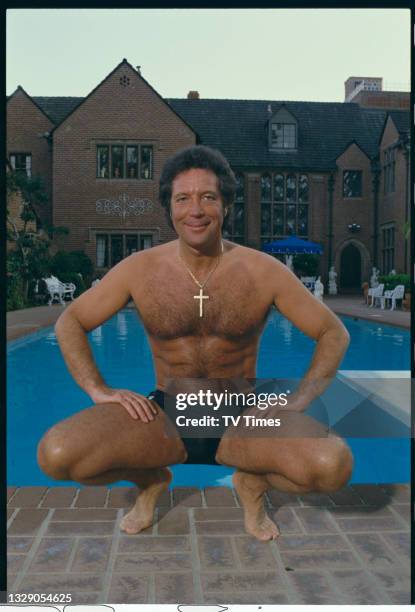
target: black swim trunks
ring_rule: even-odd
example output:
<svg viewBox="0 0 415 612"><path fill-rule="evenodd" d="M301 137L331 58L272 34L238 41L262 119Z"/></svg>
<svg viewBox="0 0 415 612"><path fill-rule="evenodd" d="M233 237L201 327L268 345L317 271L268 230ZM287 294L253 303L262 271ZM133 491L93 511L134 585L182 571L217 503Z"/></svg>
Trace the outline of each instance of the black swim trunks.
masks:
<svg viewBox="0 0 415 612"><path fill-rule="evenodd" d="M190 464L213 464L217 465L215 458L216 453L220 442L220 438L181 438L186 449L188 456L185 463ZM151 400L157 403L162 410L165 410L165 403L166 395L164 391L157 389L146 396Z"/></svg>

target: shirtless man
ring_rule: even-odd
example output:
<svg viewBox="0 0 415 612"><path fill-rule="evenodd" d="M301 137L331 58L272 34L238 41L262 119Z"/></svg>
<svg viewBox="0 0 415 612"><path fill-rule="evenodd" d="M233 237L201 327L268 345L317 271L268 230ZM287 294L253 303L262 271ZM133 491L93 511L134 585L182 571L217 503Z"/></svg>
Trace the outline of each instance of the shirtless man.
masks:
<svg viewBox="0 0 415 612"><path fill-rule="evenodd" d="M303 413L311 401L322 392L335 374L349 341L348 333L338 318L322 303L318 302L287 267L264 253L222 240L221 228L235 194L235 179L228 164L221 154L205 147L195 146L179 152L165 164L160 182L160 201L167 210L178 236L177 240L129 256L109 271L101 281L68 306L57 322L55 330L64 358L73 377L91 399L94 405L55 425L43 437L38 448L38 462L44 472L55 479L76 481L86 485L102 485L121 480L134 482L141 491L133 508L123 519L121 527L126 533L137 533L151 524L157 497L170 485L171 473L167 466L191 460L190 454L163 411L164 392L169 379L192 378L217 379L255 379L258 344L268 313L273 305L298 328L317 342L312 362L297 391L293 394L279 431L273 437L231 436L226 434L215 448L213 460L237 468L232 480L244 507L246 531L259 539L268 540L278 537L278 529L264 511L263 492L273 487L285 492L336 491L349 480L352 468L352 456L346 444ZM101 377L93 360L86 335L125 306L132 297L147 332L153 355L157 390L147 397L129 390L110 388ZM308 435L310 427L317 435Z"/></svg>

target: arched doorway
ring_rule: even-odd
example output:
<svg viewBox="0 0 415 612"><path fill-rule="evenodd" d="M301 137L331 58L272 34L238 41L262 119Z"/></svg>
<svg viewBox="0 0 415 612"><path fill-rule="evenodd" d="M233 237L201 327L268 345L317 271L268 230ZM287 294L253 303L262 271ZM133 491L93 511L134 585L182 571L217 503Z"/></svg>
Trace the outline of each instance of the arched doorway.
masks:
<svg viewBox="0 0 415 612"><path fill-rule="evenodd" d="M348 291L360 290L362 281L361 275L362 273L362 263L360 251L354 244L349 244L342 250L340 261L340 285L341 289Z"/></svg>

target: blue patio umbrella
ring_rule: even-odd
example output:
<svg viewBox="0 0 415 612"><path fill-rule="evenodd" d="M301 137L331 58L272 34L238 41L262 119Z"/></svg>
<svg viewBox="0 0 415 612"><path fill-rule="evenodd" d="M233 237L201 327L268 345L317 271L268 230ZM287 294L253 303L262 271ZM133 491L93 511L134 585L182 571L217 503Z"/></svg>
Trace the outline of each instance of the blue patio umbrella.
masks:
<svg viewBox="0 0 415 612"><path fill-rule="evenodd" d="M289 255L296 254L323 254L323 249L321 245L317 243L299 238L295 236L291 236L287 238L270 242L263 245L262 250L268 253Z"/></svg>

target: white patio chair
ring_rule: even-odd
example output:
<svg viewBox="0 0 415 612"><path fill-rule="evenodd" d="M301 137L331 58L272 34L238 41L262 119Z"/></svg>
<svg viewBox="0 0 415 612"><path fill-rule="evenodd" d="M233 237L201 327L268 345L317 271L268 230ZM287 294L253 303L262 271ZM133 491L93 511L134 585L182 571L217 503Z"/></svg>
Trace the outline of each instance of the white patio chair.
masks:
<svg viewBox="0 0 415 612"><path fill-rule="evenodd" d="M73 283L62 283L56 276L50 276L52 277L42 279L45 281L49 295L48 306L53 305L52 304L55 299L58 300L61 305L65 305L64 299L69 298L72 302L74 298L74 293L76 290L76 285Z"/></svg>
<svg viewBox="0 0 415 612"><path fill-rule="evenodd" d="M378 286L374 288L370 288L368 291L367 298L367 304L371 307L375 306L376 299L382 296L384 288L384 284L379 284ZM370 304L369 302L370 299Z"/></svg>
<svg viewBox="0 0 415 612"><path fill-rule="evenodd" d="M391 302L391 306L390 310L394 310L396 308L396 304L397 300L401 300L404 298L405 290L404 285L397 285L392 291L388 292L390 295L384 295L379 298L381 305L381 309L384 309L387 301L390 300Z"/></svg>
<svg viewBox="0 0 415 612"><path fill-rule="evenodd" d="M47 290L49 294L49 298L48 305L52 305L53 301L57 300L62 305L64 305L63 294L63 285L56 277L52 276L51 277L43 279L46 284Z"/></svg>

